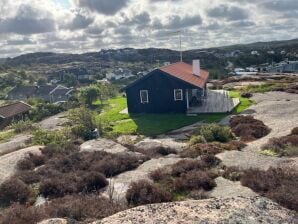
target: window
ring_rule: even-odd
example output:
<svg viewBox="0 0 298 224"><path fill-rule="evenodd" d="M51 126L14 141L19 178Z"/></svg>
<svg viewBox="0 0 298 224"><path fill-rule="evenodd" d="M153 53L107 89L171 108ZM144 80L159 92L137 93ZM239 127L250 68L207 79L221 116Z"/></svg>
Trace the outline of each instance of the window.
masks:
<svg viewBox="0 0 298 224"><path fill-rule="evenodd" d="M183 93L182 89L174 89L174 100L176 101L180 101L178 100L182 101L183 99Z"/></svg>
<svg viewBox="0 0 298 224"><path fill-rule="evenodd" d="M140 97L141 103L148 103L149 102L148 97L148 90L140 90Z"/></svg>

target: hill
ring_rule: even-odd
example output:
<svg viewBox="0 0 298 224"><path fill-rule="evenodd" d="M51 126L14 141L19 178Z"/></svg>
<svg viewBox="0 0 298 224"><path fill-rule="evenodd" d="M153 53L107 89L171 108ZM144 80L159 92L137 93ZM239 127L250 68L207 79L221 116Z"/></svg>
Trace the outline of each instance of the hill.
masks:
<svg viewBox="0 0 298 224"><path fill-rule="evenodd" d="M266 42L261 42L246 44L227 46L215 48L196 49L183 52L185 62L191 61L194 58L200 58L205 66L209 68L213 66L210 64L225 65L228 59L232 61L237 65L241 66L264 63L274 61L279 61L286 57L294 59L298 50L298 39L290 40ZM30 53L13 58L8 58L5 63L10 66L14 66L38 64L62 64L74 62L93 62L106 61L141 62L153 63L157 61L166 62L164 61L174 62L179 59L179 52L173 50L152 48L142 49L125 48L123 49L116 49L102 50L99 52L92 52L80 54L69 54L45 52ZM251 51L257 51L259 55L251 55Z"/></svg>

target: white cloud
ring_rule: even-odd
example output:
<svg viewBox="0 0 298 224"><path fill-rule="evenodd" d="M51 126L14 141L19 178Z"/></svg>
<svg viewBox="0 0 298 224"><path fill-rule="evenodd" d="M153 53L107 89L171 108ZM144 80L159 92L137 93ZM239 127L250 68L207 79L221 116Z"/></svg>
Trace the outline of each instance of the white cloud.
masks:
<svg viewBox="0 0 298 224"><path fill-rule="evenodd" d="M0 57L13 56L34 51L80 52L91 51L97 51L103 48L134 47L160 47L178 49L177 38L169 35L172 31L183 30L183 49L211 47L229 44L234 44L264 40L289 39L297 37L298 29L296 25L298 21L298 7L295 0L208 0L131 0L69 0L70 5L56 3L63 0L9 0L0 2Z"/></svg>

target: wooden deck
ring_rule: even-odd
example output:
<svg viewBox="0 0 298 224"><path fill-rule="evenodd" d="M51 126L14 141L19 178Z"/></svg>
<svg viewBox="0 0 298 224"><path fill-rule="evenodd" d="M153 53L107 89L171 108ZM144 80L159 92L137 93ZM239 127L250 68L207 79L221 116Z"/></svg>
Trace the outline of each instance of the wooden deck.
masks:
<svg viewBox="0 0 298 224"><path fill-rule="evenodd" d="M208 90L207 97L204 101L203 100L202 106L194 107L190 107L187 112L188 115L191 115L205 113L227 113L232 111L240 102L241 101L237 98L230 98L228 92L224 90Z"/></svg>

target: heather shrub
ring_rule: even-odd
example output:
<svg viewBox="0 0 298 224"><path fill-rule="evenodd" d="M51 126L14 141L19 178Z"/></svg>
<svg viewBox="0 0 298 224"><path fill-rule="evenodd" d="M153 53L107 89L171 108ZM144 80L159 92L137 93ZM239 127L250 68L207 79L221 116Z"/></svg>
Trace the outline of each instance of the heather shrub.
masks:
<svg viewBox="0 0 298 224"><path fill-rule="evenodd" d="M233 135L230 128L226 126L221 126L217 124L206 124L208 125L204 125L197 130L198 135L200 135L208 142L218 141L221 142L227 142L233 139Z"/></svg>
<svg viewBox="0 0 298 224"><path fill-rule="evenodd" d="M135 169L137 167L142 163L148 159L145 157L139 157L132 155L125 154L121 155L110 154L110 155L105 156L102 160L97 163L95 163L89 168L92 170L103 173L104 174L109 177L114 176L122 172Z"/></svg>
<svg viewBox="0 0 298 224"><path fill-rule="evenodd" d="M240 137L242 141L252 141L263 137L269 134L270 130L262 121L255 119L251 116L244 116L241 115L231 118L230 122L230 126L235 134L236 136Z"/></svg>
<svg viewBox="0 0 298 224"><path fill-rule="evenodd" d="M31 190L24 182L19 179L15 178L10 178L10 179L2 183L0 187L0 204L6 206L14 202L24 203L30 198L31 194Z"/></svg>
<svg viewBox="0 0 298 224"><path fill-rule="evenodd" d="M34 164L31 160L30 158L24 158L24 159L17 162L17 168L20 170L30 170L34 168Z"/></svg>
<svg viewBox="0 0 298 224"><path fill-rule="evenodd" d="M150 178L156 182L158 182L166 178L168 174L168 173L161 169L157 169L149 173Z"/></svg>
<svg viewBox="0 0 298 224"><path fill-rule="evenodd" d="M171 175L174 176L178 177L185 173L188 173L189 171L196 170L203 170L207 168L208 168L208 164L201 160L191 160L183 159L185 160L180 160L180 161L176 163L171 166Z"/></svg>
<svg viewBox="0 0 298 224"><path fill-rule="evenodd" d="M179 200L185 197L190 197L195 199L206 198L208 194L204 192L210 190L215 186L214 178L218 177L218 173L215 167L219 162L219 161L215 156L211 155L203 155L200 160L185 159L163 169L158 169L150 173L150 178L156 183L158 187L165 190L171 194L174 200ZM196 191L198 194L194 195Z"/></svg>
<svg viewBox="0 0 298 224"><path fill-rule="evenodd" d="M83 191L88 192L96 191L107 186L108 185L108 181L106 180L105 175L104 177L101 173L91 172L89 173L87 173L82 179L81 186L83 189Z"/></svg>
<svg viewBox="0 0 298 224"><path fill-rule="evenodd" d="M167 202L172 200L172 197L170 193L162 189L147 181L143 180L140 181L131 183L128 190L126 194L126 197L128 204L136 206L144 204L149 204L156 203Z"/></svg>
<svg viewBox="0 0 298 224"><path fill-rule="evenodd" d="M181 191L198 190L202 189L207 191L213 189L216 185L215 181L207 174L207 172L202 171L198 170L199 171L195 170L185 173L182 174L181 177L177 178L174 182L174 189L177 191Z"/></svg>
<svg viewBox="0 0 298 224"><path fill-rule="evenodd" d="M40 193L45 197L52 197L50 198L57 197L62 197L68 194L72 194L77 192L77 188L76 183L75 183L71 181L65 176L61 177L63 178L54 178L42 180L40 184Z"/></svg>
<svg viewBox="0 0 298 224"><path fill-rule="evenodd" d="M250 188L260 194L270 198L275 201L288 208L293 210L298 211L298 199L296 196L298 193L298 174L296 169L286 168L270 168L266 171L255 169L250 169L245 171L241 178L241 184Z"/></svg>
<svg viewBox="0 0 298 224"><path fill-rule="evenodd" d="M18 166L20 170L16 174L15 176L27 184L39 183L39 192L44 196L52 198L61 197L67 195L81 193L81 192L88 193L99 190L108 185L106 178L106 176L111 177L125 171L134 169L149 158L145 156L124 153L122 154L112 154L105 152L79 152L77 146L66 144L62 147L55 145L47 146L41 150L41 155L37 155L29 154L29 156L20 161ZM38 166L38 169L33 169Z"/></svg>
<svg viewBox="0 0 298 224"><path fill-rule="evenodd" d="M0 214L0 223L3 224L21 224L38 223L45 219L51 218L46 214L46 213L45 209L40 207L30 206L30 207L16 203L3 210Z"/></svg>
<svg viewBox="0 0 298 224"><path fill-rule="evenodd" d="M14 176L24 182L25 184L29 184L38 183L40 181L40 177L38 173L31 170L25 170L21 171L18 171L16 175Z"/></svg>
<svg viewBox="0 0 298 224"><path fill-rule="evenodd" d="M69 195L62 198L54 199L50 202L43 205L36 207L31 205L30 207L18 204L15 204L0 213L0 223L6 224L7 223L19 224L38 223L43 220L51 218L65 218L71 220L71 223L88 223L92 221L98 220L116 213L126 208L122 205L118 205L110 202L108 199L91 194L92 195Z"/></svg>
<svg viewBox="0 0 298 224"><path fill-rule="evenodd" d="M230 149L227 144L218 143L214 142L215 143L209 143L201 144L203 143L193 145L186 148L181 152L180 151L180 156L183 157L195 158L202 155L207 154L211 155L215 155L222 152L226 150L230 150Z"/></svg>

